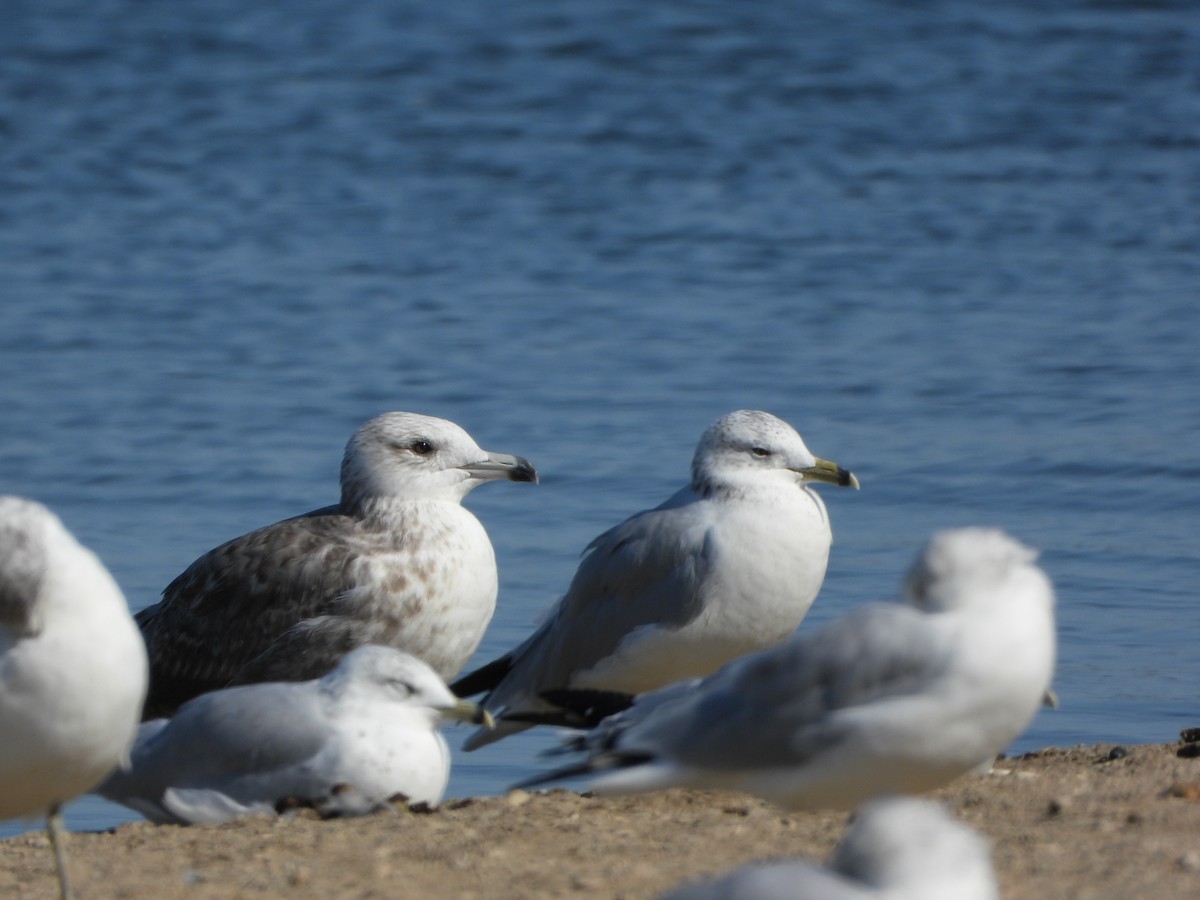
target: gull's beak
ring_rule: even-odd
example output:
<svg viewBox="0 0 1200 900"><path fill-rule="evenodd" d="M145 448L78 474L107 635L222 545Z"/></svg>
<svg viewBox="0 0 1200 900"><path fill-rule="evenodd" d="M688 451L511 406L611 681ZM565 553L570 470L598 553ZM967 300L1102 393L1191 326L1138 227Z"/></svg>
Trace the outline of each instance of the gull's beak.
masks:
<svg viewBox="0 0 1200 900"><path fill-rule="evenodd" d="M486 459L461 466L471 477L482 481L493 480L506 480L537 484L539 479L536 470L529 461L521 457L499 453L488 453Z"/></svg>
<svg viewBox="0 0 1200 900"><path fill-rule="evenodd" d="M1053 709L1058 709L1060 705L1058 696L1052 688L1047 688L1042 700L1042 706Z"/></svg>
<svg viewBox="0 0 1200 900"><path fill-rule="evenodd" d="M480 725L490 729L495 727L495 720L491 713L478 703L465 699L460 699L451 706L440 709L442 717L453 721L464 722Z"/></svg>
<svg viewBox="0 0 1200 900"><path fill-rule="evenodd" d="M808 480L828 483L860 489L860 483L854 474L833 462L817 458L811 467L796 470Z"/></svg>

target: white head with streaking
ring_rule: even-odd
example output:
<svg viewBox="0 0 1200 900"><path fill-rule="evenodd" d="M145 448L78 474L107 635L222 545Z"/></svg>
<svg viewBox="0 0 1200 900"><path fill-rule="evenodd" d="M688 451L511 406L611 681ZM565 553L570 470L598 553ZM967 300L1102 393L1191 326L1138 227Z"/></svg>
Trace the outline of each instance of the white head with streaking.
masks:
<svg viewBox="0 0 1200 900"><path fill-rule="evenodd" d="M1044 573L1035 565L1038 555L1036 551L1014 540L1000 530L976 527L947 530L934 535L911 568L905 581L905 597L910 606L931 613L964 609L973 604L993 604L997 593L1032 593L1052 595L1052 589Z"/></svg>
<svg viewBox="0 0 1200 900"><path fill-rule="evenodd" d="M703 432L692 461L692 489L702 497L718 493L740 495L759 492L770 493L782 486L823 482L859 488L858 480L853 474L826 460L818 459L808 448L799 434L787 423L770 414L755 410L738 410L721 417Z"/></svg>
<svg viewBox="0 0 1200 900"><path fill-rule="evenodd" d="M448 420L405 412L388 412L375 417L362 425L348 441L341 466L342 503L347 509L357 508L371 498L442 499L459 502L478 485L491 480L506 480L537 483L537 475L531 464L520 457L482 450L464 429Z"/></svg>

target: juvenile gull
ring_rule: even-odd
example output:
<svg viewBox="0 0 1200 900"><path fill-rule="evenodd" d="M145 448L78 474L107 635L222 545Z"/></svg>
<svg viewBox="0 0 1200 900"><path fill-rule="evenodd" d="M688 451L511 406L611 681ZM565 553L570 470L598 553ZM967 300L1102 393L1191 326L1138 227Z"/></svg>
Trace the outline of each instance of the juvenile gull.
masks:
<svg viewBox="0 0 1200 900"><path fill-rule="evenodd" d="M800 861L784 861L747 866L714 881L682 886L664 896L665 900L876 900L1000 900L988 843L974 829L953 819L938 804L914 798L892 797L873 800L857 811L828 868Z"/></svg>
<svg viewBox="0 0 1200 900"><path fill-rule="evenodd" d="M831 544L831 531L825 505L809 483L822 482L859 487L856 477L835 464L815 457L790 425L767 412L740 410L721 417L703 433L693 459L691 483L655 509L642 512L592 540L565 596L531 637L508 654L451 685L462 696L489 691L483 704L498 715L534 715L554 709L541 695L558 689L592 689L639 694L684 678L709 674L735 657L779 643L795 631L815 599L824 578ZM479 730L463 745L469 750L530 726L510 719L493 731Z"/></svg>
<svg viewBox="0 0 1200 900"><path fill-rule="evenodd" d="M480 721L481 710L468 701L458 700L432 669L412 656L388 647L367 644L346 654L335 669L320 679L298 683L266 683L235 687L208 693L185 703L173 717L142 723L128 771L117 770L96 792L159 823L216 824L251 812L271 812L283 800L337 804L339 793L351 793L365 811L400 793L411 803L437 804L443 796L450 770L450 754L438 727L443 718Z"/></svg>
<svg viewBox="0 0 1200 900"><path fill-rule="evenodd" d="M680 683L637 698L629 709L609 718L575 743L589 754L585 763L532 780L536 784L576 774L593 774L589 787L605 793L684 786L751 791L790 809L847 808L882 793L916 793L933 789L988 761L1017 738L1034 716L1050 684L1055 654L1053 591L1033 552L998 530L970 528L938 533L912 567L907 584L909 605L879 604L863 607L813 632L799 634L780 646L733 662L706 679Z"/></svg>
<svg viewBox="0 0 1200 900"><path fill-rule="evenodd" d="M198 559L166 588L161 602L136 614L149 651L152 679L143 719L168 716L183 702L201 693L238 683L309 680L327 673L349 649L368 643L383 644L413 653L446 679L457 674L478 645L494 610L498 584L494 550L480 522L460 502L478 484L497 479L537 483L536 471L524 458L483 451L461 427L443 419L391 411L366 422L349 440L341 466L341 503L271 525L227 542Z"/></svg>
<svg viewBox="0 0 1200 900"><path fill-rule="evenodd" d="M147 656L121 591L99 559L75 540L53 513L35 501L0 496L0 819L45 815L63 898L71 894L65 865L64 828L59 810L63 803L90 789L126 757L135 733L147 683Z"/></svg>

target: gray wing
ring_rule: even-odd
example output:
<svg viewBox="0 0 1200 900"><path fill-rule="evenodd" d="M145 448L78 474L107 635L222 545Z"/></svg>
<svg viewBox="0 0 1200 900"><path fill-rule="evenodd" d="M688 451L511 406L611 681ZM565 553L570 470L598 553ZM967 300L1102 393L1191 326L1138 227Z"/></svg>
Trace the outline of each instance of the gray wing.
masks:
<svg viewBox="0 0 1200 900"><path fill-rule="evenodd" d="M330 726L318 700L317 688L313 683L252 685L207 694L183 705L174 718L143 723L131 755L130 769L116 771L95 791L109 799L148 813L147 808L160 808L167 788L225 790L236 783L256 780L269 782L271 776L299 765L315 756L330 738ZM173 820L169 814L156 818L160 821Z"/></svg>
<svg viewBox="0 0 1200 900"><path fill-rule="evenodd" d="M364 533L356 520L327 509L271 525L225 543L199 558L166 588L161 602L138 613L135 617L148 647L151 670L151 683L144 718L170 714L182 702L198 694L224 687L245 664L262 653L277 637L299 621L322 614L337 597L354 586L349 568L370 545L371 535Z"/></svg>
<svg viewBox="0 0 1200 900"><path fill-rule="evenodd" d="M795 637L783 645L736 660L685 692L672 685L663 699L649 693L588 742L593 752L615 751L619 755L668 756L682 763L710 769L738 769L800 764L815 754L836 746L841 730L836 713L890 698L918 693L944 670L948 651L929 628L927 615L897 604L879 604L858 609L819 630Z"/></svg>
<svg viewBox="0 0 1200 900"><path fill-rule="evenodd" d="M587 670L614 652L623 639L639 628L659 626L667 630L682 627L699 614L703 597L699 589L711 564L707 541L711 524L705 508L697 504L681 504L678 494L661 507L638 514L596 538L589 546L568 590L548 620L514 652L512 670L487 700L489 708L513 707L528 702L545 690L570 687L572 676Z"/></svg>

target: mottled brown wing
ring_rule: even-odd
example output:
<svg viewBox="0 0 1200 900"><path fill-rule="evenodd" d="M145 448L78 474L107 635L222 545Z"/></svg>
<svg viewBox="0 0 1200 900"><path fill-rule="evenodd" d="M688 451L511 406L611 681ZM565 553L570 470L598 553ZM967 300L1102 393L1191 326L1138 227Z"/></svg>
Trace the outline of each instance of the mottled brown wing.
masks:
<svg viewBox="0 0 1200 900"><path fill-rule="evenodd" d="M150 688L143 718L168 715L183 702L203 692L224 687L248 661L262 653L274 639L301 620L322 614L337 597L353 586L350 570L353 563L373 542L353 518L321 510L311 515L286 520L229 541L199 558L164 590L162 602L139 612L135 617L147 644L151 671Z"/></svg>

